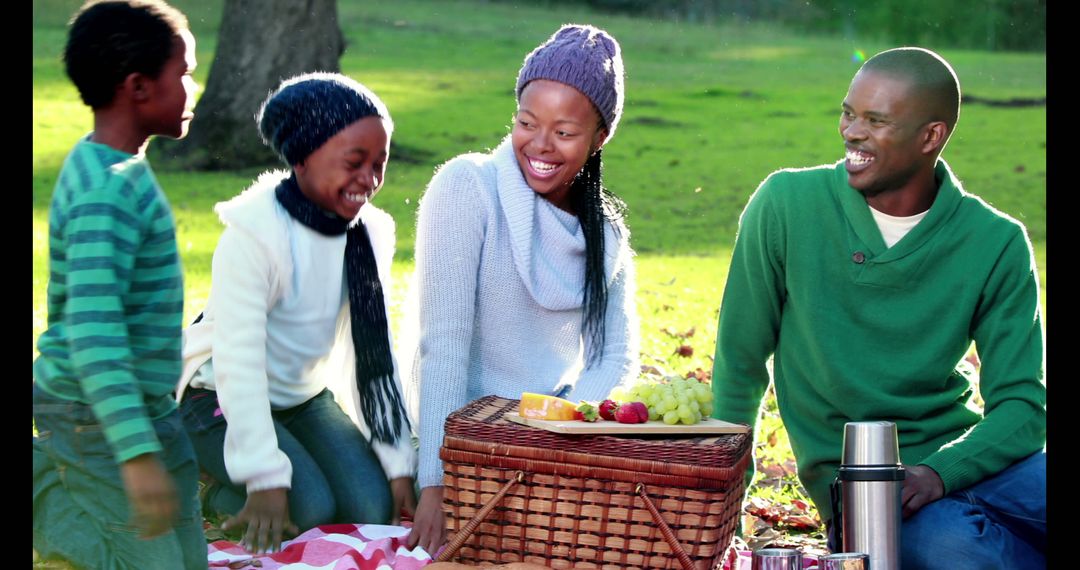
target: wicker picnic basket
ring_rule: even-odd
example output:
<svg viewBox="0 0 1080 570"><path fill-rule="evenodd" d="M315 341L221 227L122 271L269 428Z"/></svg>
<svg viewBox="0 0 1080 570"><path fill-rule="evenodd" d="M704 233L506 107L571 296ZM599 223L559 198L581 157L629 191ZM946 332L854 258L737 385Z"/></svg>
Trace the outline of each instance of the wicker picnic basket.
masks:
<svg viewBox="0 0 1080 570"><path fill-rule="evenodd" d="M444 463L444 506L451 540L437 559L471 563L535 562L554 568L599 569L648 568L713 569L722 562L737 526L752 442L750 434L693 437L657 438L559 434L511 422L503 416L517 411L518 401L488 395L449 415L440 456Z"/></svg>

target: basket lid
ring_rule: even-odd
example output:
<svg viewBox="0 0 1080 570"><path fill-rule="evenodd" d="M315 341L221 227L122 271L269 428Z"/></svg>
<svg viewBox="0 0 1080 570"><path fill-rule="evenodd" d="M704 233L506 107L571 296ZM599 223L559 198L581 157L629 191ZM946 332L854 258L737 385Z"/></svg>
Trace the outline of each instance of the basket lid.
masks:
<svg viewBox="0 0 1080 570"><path fill-rule="evenodd" d="M597 456L627 458L718 468L732 468L749 454L752 440L748 433L701 436L682 436L667 434L663 436L571 434L557 433L509 421L505 415L517 411L519 400L487 395L470 403L449 415L446 421L444 446L454 448L459 440L481 441L508 445L500 448L504 453L514 453L514 449L537 448L555 451L583 453Z"/></svg>

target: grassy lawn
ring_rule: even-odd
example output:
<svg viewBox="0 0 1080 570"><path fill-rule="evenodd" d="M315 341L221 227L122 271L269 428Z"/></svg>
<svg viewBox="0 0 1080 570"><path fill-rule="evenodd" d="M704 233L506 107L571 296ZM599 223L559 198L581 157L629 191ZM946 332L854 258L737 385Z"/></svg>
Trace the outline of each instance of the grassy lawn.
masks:
<svg viewBox="0 0 1080 570"><path fill-rule="evenodd" d="M509 131L514 81L524 55L565 22L589 22L607 29L622 43L627 75L625 112L616 137L605 148L607 186L626 200L638 263L643 363L680 373L711 366L717 314L738 217L749 195L766 175L777 168L806 166L839 160L844 149L837 131L840 103L858 63L851 58L857 48L869 54L894 46L854 38L806 37L760 23L703 26L591 13L582 8L549 9L467 0L399 0L392 2L339 1L339 21L348 43L341 69L379 93L389 107L397 125L386 184L375 202L398 220L398 241L392 311L398 317L411 270L417 203L435 167L457 154L493 148ZM969 189L1026 225L1035 244L1042 285L1045 291L1046 107L1005 107L971 104L963 107L957 132L943 154ZM67 19L80 2L72 0L34 0L33 207L33 339L44 330L47 271L47 208L61 162L76 140L91 129L91 116L64 75L60 61ZM221 228L210 208L242 190L259 171L211 172L156 171L174 209L185 273L187 319L200 312L209 290L209 263ZM1046 96L1046 55L952 50L927 44L955 65L964 93L986 99ZM198 42L196 79L204 85L212 64L221 0L177 0L173 3L188 15ZM791 455L777 414L767 409L760 456L781 468ZM793 475L782 473L753 488L754 495L786 502L800 495ZM694 349L688 358L674 353L684 342ZM675 333L695 332L684 340Z"/></svg>

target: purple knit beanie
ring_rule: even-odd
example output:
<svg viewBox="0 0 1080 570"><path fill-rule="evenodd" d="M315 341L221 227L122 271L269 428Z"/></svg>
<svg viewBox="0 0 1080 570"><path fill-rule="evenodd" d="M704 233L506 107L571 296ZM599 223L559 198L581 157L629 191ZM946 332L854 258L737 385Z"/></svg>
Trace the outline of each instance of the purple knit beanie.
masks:
<svg viewBox="0 0 1080 570"><path fill-rule="evenodd" d="M608 131L608 137L613 136L622 113L624 101L624 70L620 47L617 41L605 31L590 25L565 24L546 41L526 56L517 78L516 93L519 100L526 83L536 79L553 80L572 86L588 97L598 110Z"/></svg>

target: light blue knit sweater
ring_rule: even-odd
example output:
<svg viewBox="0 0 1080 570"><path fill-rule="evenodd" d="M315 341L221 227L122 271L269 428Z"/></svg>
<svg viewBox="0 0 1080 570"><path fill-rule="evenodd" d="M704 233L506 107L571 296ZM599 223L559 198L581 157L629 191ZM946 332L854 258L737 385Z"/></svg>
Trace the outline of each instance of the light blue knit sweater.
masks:
<svg viewBox="0 0 1080 570"><path fill-rule="evenodd" d="M553 394L572 386L568 399L602 400L615 385L638 375L639 328L634 299L635 282L633 256L626 227L606 229L605 266L609 291L603 359L583 371L582 302L585 242L578 220L530 190L520 171L508 138L490 154L468 154L457 157L439 168L429 185L419 207L413 299L420 333L405 391L420 439L419 486L442 485L442 463L438 456L446 416L474 399L491 394L517 399L524 391Z"/></svg>

